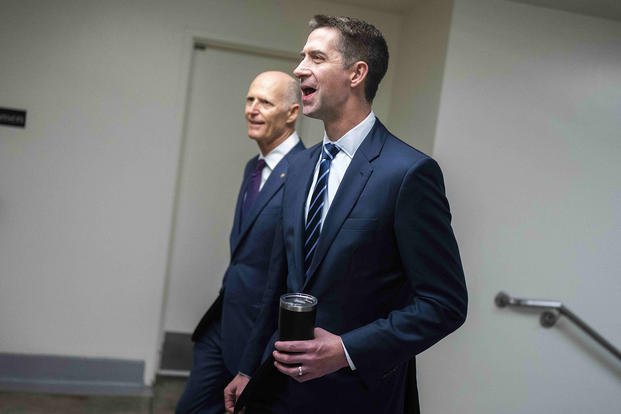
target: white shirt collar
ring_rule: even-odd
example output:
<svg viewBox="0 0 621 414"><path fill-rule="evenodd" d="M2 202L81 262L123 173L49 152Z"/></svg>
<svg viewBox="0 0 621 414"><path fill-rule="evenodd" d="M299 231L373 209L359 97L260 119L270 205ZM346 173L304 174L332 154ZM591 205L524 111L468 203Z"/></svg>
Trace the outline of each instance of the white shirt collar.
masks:
<svg viewBox="0 0 621 414"><path fill-rule="evenodd" d="M351 159L365 138L371 130L375 122L376 118L374 113L372 110L367 117L335 142L330 141L324 130L324 134L323 143L333 143L337 145L343 153L347 155Z"/></svg>
<svg viewBox="0 0 621 414"><path fill-rule="evenodd" d="M267 167L272 171L276 166L288 152L300 142L300 138L295 130L289 137L269 153L265 156L259 153L259 159L264 159Z"/></svg>

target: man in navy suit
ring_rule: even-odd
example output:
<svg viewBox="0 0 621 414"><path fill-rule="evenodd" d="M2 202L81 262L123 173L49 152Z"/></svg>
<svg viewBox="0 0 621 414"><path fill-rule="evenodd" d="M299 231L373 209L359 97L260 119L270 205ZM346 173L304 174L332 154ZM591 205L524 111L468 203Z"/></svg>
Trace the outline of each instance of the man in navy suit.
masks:
<svg viewBox="0 0 621 414"><path fill-rule="evenodd" d="M440 168L434 160L393 136L375 116L371 107L379 83L387 70L388 50L382 34L373 26L358 19L318 15L311 22L311 32L301 53L301 62L293 72L300 82L304 115L323 120L325 129L323 143L293 156L283 196L282 215L261 313L240 366L241 373L252 374L262 359L282 373L271 377L270 384L262 384L260 403L249 401L246 413L394 414L419 411L415 387L414 357L459 327L466 319L467 291ZM278 296L287 292L304 292L318 298L315 339L306 341L277 341ZM238 374L225 390L225 405L230 412L249 379ZM247 389L255 388L262 375L258 375Z"/></svg>
<svg viewBox="0 0 621 414"><path fill-rule="evenodd" d="M233 227L230 236L230 263L225 273L219 296L204 315L191 337L194 342L193 365L185 390L177 405L176 413L207 413L220 414L224 413L223 388L239 370L239 362L257 314L266 283L267 271L276 223L281 214L282 186L288 170L290 156L305 148L294 129L299 112L300 91L296 80L286 73L271 71L259 74L250 85L246 99L245 114L249 137L257 143L261 154L252 158L246 165L236 207Z"/></svg>

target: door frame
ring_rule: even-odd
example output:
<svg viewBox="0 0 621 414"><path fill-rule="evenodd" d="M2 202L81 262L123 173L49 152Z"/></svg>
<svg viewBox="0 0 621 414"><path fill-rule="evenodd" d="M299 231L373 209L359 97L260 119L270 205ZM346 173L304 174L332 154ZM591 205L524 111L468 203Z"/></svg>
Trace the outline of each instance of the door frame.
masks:
<svg viewBox="0 0 621 414"><path fill-rule="evenodd" d="M298 53L294 51L289 51L271 47L243 39L238 39L231 37L224 37L203 31L189 30L183 33L181 42L182 46L180 72L177 89L175 122L178 133L177 159L174 183L173 202L167 230L168 237L166 253L164 285L161 291L159 322L155 351L153 357L155 376L160 370L161 356L165 333L165 320L171 277L171 267L175 236L176 224L180 199L180 188L186 143L186 127L188 116L190 93L193 65L194 48L213 48L231 50L238 52L276 58L289 59L295 62L298 58Z"/></svg>

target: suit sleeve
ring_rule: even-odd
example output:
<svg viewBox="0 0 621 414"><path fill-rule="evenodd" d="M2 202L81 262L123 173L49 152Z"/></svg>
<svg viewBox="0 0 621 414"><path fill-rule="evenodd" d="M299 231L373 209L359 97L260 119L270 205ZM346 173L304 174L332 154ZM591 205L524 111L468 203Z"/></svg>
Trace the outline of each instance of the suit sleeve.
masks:
<svg viewBox="0 0 621 414"><path fill-rule="evenodd" d="M261 310L255 322L242 356L239 367L239 371L247 375L252 375L260 364L262 356L273 334L277 330L277 325L280 295L286 290L286 259L281 220L279 220L276 226L274 239L268 273L268 279L261 303Z"/></svg>
<svg viewBox="0 0 621 414"><path fill-rule="evenodd" d="M396 367L406 362L413 356L425 350L456 329L465 321L467 309L467 294L463 271L456 241L451 226L451 216L445 195L442 174L436 162L428 157L410 167L403 179L396 200L394 219L394 232L404 275L412 288L412 298L405 307L390 312L385 319L380 319L342 335L343 341L363 380L370 386L391 373Z"/></svg>

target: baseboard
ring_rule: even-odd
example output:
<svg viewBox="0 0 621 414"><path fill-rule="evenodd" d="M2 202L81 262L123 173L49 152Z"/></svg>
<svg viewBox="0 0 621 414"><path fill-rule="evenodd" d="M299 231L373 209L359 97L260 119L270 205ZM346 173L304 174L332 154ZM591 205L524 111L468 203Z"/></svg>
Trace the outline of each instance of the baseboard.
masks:
<svg viewBox="0 0 621 414"><path fill-rule="evenodd" d="M185 378L189 378L190 374L190 371L182 370L174 370L160 369L156 372L158 376L168 377Z"/></svg>
<svg viewBox="0 0 621 414"><path fill-rule="evenodd" d="M0 391L18 391L44 393L53 393L77 395L103 395L152 396L152 389L143 384L144 370L144 361L133 360L98 358L89 358L65 356L37 355L0 353Z"/></svg>

